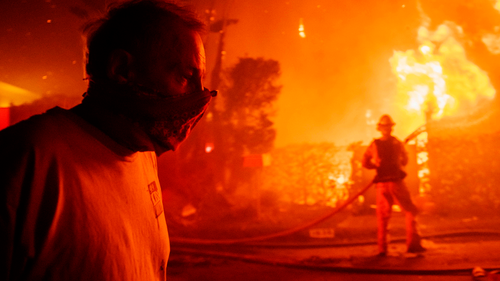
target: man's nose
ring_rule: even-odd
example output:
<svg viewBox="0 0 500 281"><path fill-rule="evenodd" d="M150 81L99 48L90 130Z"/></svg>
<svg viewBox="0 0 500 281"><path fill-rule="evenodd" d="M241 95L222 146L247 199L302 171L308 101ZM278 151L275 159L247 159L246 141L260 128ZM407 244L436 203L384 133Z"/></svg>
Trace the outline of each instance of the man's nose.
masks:
<svg viewBox="0 0 500 281"><path fill-rule="evenodd" d="M212 97L213 97L217 96L218 92L218 90L209 90L208 88L204 88L204 91L209 91Z"/></svg>
<svg viewBox="0 0 500 281"><path fill-rule="evenodd" d="M191 90L193 92L199 91L203 91L205 88L203 87L203 83L201 79L200 80L196 80L192 83Z"/></svg>

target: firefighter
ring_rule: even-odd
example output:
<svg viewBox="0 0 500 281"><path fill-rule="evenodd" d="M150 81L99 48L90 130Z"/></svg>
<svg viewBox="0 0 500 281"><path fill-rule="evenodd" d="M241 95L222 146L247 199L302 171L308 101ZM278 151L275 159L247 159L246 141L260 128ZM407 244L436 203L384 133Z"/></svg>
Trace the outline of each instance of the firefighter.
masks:
<svg viewBox="0 0 500 281"><path fill-rule="evenodd" d="M406 217L406 231L407 237L406 241L408 253L420 253L426 250L421 244L421 238L418 233L415 218L418 212L417 208L412 201L410 194L403 180L407 176L402 168L408 163L408 156L403 143L392 135L393 127L395 124L389 115L382 115L377 125L377 130L381 133L381 137L373 140L367 149L363 157L362 166L368 169L376 169L377 173L373 181L376 186L377 221L378 229L378 248L379 252L378 256L387 256L387 230L388 224L391 214L393 204L398 204L405 213Z"/></svg>

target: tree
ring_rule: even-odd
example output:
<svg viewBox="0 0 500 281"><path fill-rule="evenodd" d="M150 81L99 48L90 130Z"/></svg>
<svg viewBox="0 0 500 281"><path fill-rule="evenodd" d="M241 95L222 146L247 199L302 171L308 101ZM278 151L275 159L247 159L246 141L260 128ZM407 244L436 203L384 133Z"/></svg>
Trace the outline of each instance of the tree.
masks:
<svg viewBox="0 0 500 281"><path fill-rule="evenodd" d="M269 152L272 148L276 133L275 129L272 127L273 123L270 119L275 113L273 102L276 101L281 90L281 86L274 85L275 81L279 78L280 72L279 62L272 60L265 60L262 58L241 58L237 64L229 70L228 75L224 89L224 109L222 114L223 120L223 127L228 130L227 134L232 136L232 146L235 150L248 153L264 153Z"/></svg>
<svg viewBox="0 0 500 281"><path fill-rule="evenodd" d="M223 160L229 178L225 185L227 191L233 192L241 181L249 181L253 175L252 171L244 171L242 165L242 156L250 154L261 154L270 152L273 148L276 132L271 119L275 114L274 102L276 101L282 87L275 84L280 75L280 64L274 60L266 60L262 58L247 58L240 58L238 62L224 73L221 94L223 105L219 113L221 117L215 145Z"/></svg>

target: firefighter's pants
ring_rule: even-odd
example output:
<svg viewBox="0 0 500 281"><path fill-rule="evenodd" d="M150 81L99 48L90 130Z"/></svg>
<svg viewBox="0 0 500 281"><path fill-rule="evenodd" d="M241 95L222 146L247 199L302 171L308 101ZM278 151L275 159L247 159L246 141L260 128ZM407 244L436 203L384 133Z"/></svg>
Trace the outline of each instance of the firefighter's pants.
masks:
<svg viewBox="0 0 500 281"><path fill-rule="evenodd" d="M406 216L406 243L408 248L420 245L420 236L418 233L415 218L418 212L417 208L413 203L409 192L403 181L399 181L395 182L380 182L376 184L377 221L378 229L378 244L379 252L387 253L387 229L389 220L391 215L393 203L399 205Z"/></svg>

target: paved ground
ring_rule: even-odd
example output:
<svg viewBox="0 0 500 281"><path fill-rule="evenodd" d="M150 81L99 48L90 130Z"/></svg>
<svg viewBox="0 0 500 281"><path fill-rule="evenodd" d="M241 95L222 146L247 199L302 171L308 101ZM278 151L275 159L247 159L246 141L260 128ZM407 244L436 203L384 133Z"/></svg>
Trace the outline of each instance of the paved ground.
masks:
<svg viewBox="0 0 500 281"><path fill-rule="evenodd" d="M385 280L389 276L391 280L472 280L472 268L481 267L488 272L500 268L500 220L496 218L482 219L473 217L455 218L439 218L432 216L420 216L419 221L424 246L429 250L419 255L407 254L404 242L404 217L397 213L391 221L391 240L388 257L376 257L377 249L375 241L376 226L373 215L351 216L334 226L326 224L317 226L317 229L334 229L335 237L323 238L311 238L306 231L271 241L265 241L248 245L210 245L206 246L185 244L181 245L172 244L172 255L169 265L169 280L232 280L236 275L241 280L332 280L332 276L337 280Z"/></svg>

